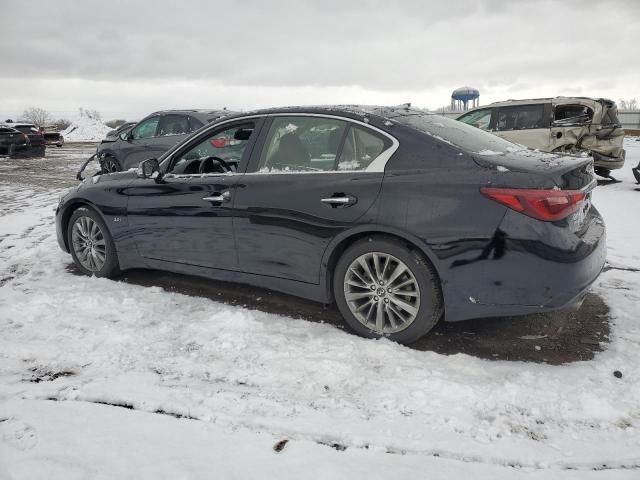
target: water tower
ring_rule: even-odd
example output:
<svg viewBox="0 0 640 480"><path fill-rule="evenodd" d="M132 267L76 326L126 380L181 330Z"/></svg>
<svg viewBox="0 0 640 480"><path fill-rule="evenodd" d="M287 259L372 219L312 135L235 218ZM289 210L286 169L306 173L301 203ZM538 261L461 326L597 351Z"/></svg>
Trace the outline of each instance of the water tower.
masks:
<svg viewBox="0 0 640 480"><path fill-rule="evenodd" d="M478 90L472 87L464 86L453 91L451 97L451 109L454 111L466 111L470 108L474 108L479 106L479 98L480 94Z"/></svg>

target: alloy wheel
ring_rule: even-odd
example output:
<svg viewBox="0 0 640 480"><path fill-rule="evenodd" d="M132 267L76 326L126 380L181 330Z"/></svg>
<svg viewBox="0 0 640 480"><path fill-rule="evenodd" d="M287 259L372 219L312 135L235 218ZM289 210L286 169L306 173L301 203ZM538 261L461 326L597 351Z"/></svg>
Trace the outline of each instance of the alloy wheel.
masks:
<svg viewBox="0 0 640 480"><path fill-rule="evenodd" d="M81 216L76 219L72 229L72 243L75 255L82 266L89 271L94 272L101 270L105 263L106 257L106 244L104 236L99 225L91 218L87 216Z"/></svg>
<svg viewBox="0 0 640 480"><path fill-rule="evenodd" d="M387 334L399 332L409 327L415 320L418 314L420 305L420 292L418 282L409 267L403 262L392 255L379 252L370 252L357 257L349 266L344 277L344 293L346 302L351 312L360 323L379 334Z"/></svg>
<svg viewBox="0 0 640 480"><path fill-rule="evenodd" d="M104 173L111 173L118 172L119 170L118 164L116 162L112 157L108 156L106 157L105 157L101 163L102 169Z"/></svg>

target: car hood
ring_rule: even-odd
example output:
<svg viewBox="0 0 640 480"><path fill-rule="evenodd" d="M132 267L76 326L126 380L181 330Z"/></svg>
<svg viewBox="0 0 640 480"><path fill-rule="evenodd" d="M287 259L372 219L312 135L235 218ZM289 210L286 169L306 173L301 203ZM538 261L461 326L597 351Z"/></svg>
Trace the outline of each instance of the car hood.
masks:
<svg viewBox="0 0 640 480"><path fill-rule="evenodd" d="M84 179L81 185L84 186L89 186L93 185L117 182L121 183L126 182L133 180L137 178L137 169L133 168L126 171L106 174L102 174L89 177Z"/></svg>

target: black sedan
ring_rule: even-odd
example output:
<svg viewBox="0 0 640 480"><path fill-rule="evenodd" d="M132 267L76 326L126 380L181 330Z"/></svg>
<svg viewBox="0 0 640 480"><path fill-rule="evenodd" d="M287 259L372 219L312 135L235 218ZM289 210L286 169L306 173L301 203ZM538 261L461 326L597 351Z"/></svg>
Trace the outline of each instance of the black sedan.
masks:
<svg viewBox="0 0 640 480"><path fill-rule="evenodd" d="M347 323L360 335L411 343L429 331L443 315L446 321L547 311L579 305L589 286L598 277L605 260L605 226L590 197L596 183L591 159L534 152L457 121L405 107L321 107L265 110L229 117L201 129L158 159L142 161L137 171L103 175L86 181L61 199L56 216L58 242L85 274L110 277L130 268L159 269L266 287L325 303L336 302Z"/></svg>
<svg viewBox="0 0 640 480"><path fill-rule="evenodd" d="M26 153L30 147L29 137L25 134L12 127L4 126L0 126L0 155L14 156L13 155Z"/></svg>
<svg viewBox="0 0 640 480"><path fill-rule="evenodd" d="M107 136L97 147L96 156L103 172L110 173L129 169L136 166L143 160L150 157L159 157L172 147L206 124L231 113L226 110L167 110L152 113L133 126L121 127L115 136L110 131Z"/></svg>

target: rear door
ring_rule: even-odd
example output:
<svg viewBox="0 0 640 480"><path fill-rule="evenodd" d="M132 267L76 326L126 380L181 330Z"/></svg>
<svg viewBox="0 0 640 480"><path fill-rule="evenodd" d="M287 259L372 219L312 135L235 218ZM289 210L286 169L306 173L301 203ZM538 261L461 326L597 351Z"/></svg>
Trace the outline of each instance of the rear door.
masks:
<svg viewBox="0 0 640 480"><path fill-rule="evenodd" d="M512 142L543 151L551 151L550 131L549 131L551 120L551 104L527 104L525 105L516 105L496 108L491 127L492 132L498 136Z"/></svg>
<svg viewBox="0 0 640 480"><path fill-rule="evenodd" d="M377 159L381 159L397 146L397 140L367 126L344 119L316 115L312 116L278 115L271 118L252 157L248 171L237 186L234 204L234 226L240 269L246 272L318 284L322 256L328 244L336 234L359 221L373 205L379 193L384 172Z"/></svg>

